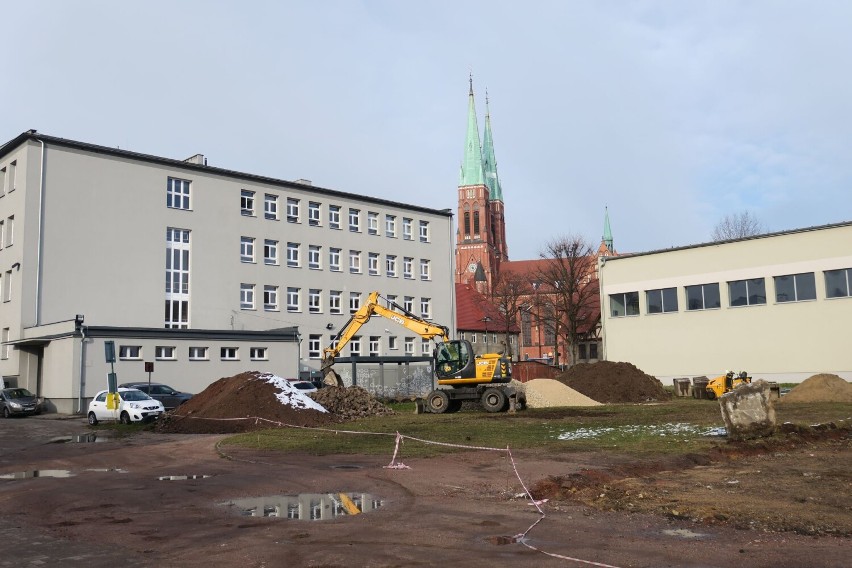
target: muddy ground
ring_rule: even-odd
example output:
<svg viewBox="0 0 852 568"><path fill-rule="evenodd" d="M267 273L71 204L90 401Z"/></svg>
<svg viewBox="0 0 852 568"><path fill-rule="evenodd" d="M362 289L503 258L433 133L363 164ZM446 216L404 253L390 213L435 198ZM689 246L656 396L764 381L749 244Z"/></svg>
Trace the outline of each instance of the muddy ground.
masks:
<svg viewBox="0 0 852 568"><path fill-rule="evenodd" d="M849 436L816 436L804 443L669 461L636 462L610 453L576 453L551 456L535 451L513 450L520 477L541 492L550 484L551 498L541 506L546 516L518 543L515 538L541 518L527 499L516 497L522 489L504 452L471 451L430 459L401 459L411 470L387 469L394 447L390 437L387 456L309 456L216 448L223 435L141 433L125 438L101 437L97 443L55 440L92 431L81 418L38 417L0 421L0 473L65 470L74 476L0 479L0 566L179 566L183 567L368 566L583 566L576 559L614 566L738 566L847 566L852 543L848 536L852 522ZM325 521L307 521L239 516L218 504L246 496L366 491L384 502L375 512ZM197 475L211 477L163 481L160 477ZM821 519L816 530L795 519ZM777 515L792 521L786 530L778 523ZM555 483L573 477L577 483Z"/></svg>

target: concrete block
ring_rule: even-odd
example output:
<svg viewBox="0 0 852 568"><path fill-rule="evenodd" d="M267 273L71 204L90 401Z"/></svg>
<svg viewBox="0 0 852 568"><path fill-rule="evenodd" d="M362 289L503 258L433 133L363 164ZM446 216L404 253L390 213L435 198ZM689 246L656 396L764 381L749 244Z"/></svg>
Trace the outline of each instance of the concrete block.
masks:
<svg viewBox="0 0 852 568"><path fill-rule="evenodd" d="M769 436L774 433L777 423L773 399L770 384L763 380L759 380L749 384L743 385L724 395L719 399L722 416L730 439L750 439Z"/></svg>

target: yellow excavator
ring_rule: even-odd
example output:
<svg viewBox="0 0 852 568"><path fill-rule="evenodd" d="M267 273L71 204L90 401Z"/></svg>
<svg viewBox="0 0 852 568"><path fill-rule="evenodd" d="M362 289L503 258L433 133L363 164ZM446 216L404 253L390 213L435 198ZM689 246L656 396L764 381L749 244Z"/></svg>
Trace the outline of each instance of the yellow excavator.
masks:
<svg viewBox="0 0 852 568"><path fill-rule="evenodd" d="M714 400L744 384L750 384L753 378L749 376L747 372L743 371L739 373L729 371L725 374L710 380L706 386L707 399Z"/></svg>
<svg viewBox="0 0 852 568"><path fill-rule="evenodd" d="M464 401L479 402L487 412L501 412L510 408L510 402L515 401L515 408L523 408L525 400L522 393L507 385L511 380L511 359L495 353L476 355L469 341L463 340L449 340L449 328L423 320L395 303L384 298L374 291L370 293L366 301L352 316L332 341L332 346L325 349L321 365L325 385L344 387L340 377L332 368L341 351L371 317L380 316L395 322L425 339L435 341L436 346L433 352L433 364L438 387L429 393L425 400L425 406L432 413L457 412ZM383 299L387 307L380 304L379 299Z"/></svg>

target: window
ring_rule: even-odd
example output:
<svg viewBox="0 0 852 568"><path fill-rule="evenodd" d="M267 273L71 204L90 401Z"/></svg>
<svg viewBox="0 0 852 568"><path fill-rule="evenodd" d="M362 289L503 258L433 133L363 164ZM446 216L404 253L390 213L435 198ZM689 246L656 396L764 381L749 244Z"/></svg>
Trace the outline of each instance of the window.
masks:
<svg viewBox="0 0 852 568"><path fill-rule="evenodd" d="M138 360L142 358L142 346L135 346L121 345L119 348L119 360Z"/></svg>
<svg viewBox="0 0 852 568"><path fill-rule="evenodd" d="M405 337L404 342L404 351L406 355L413 355L414 347L414 337Z"/></svg>
<svg viewBox="0 0 852 568"><path fill-rule="evenodd" d="M386 237L392 238L396 238L396 216L392 215L385 215L385 222L386 226L385 229L386 233Z"/></svg>
<svg viewBox="0 0 852 568"><path fill-rule="evenodd" d="M424 355L429 355L431 352L430 344L429 340L425 339L421 339L421 354Z"/></svg>
<svg viewBox="0 0 852 568"><path fill-rule="evenodd" d="M370 275L379 275L379 254L370 252L368 255L368 271Z"/></svg>
<svg viewBox="0 0 852 568"><path fill-rule="evenodd" d="M308 359L321 359L321 335L310 334L308 342Z"/></svg>
<svg viewBox="0 0 852 568"><path fill-rule="evenodd" d="M236 347L220 347L220 359L224 361L234 361L239 360L239 349Z"/></svg>
<svg viewBox="0 0 852 568"><path fill-rule="evenodd" d="M420 220L419 225L419 236L421 242L429 242L429 222Z"/></svg>
<svg viewBox="0 0 852 568"><path fill-rule="evenodd" d="M341 252L341 248L329 248L329 270L334 271L341 271L340 258Z"/></svg>
<svg viewBox="0 0 852 568"><path fill-rule="evenodd" d="M300 258L299 252L300 244L291 242L287 244L287 267L300 267Z"/></svg>
<svg viewBox="0 0 852 568"><path fill-rule="evenodd" d="M779 276L774 277L776 296L776 303L812 300L816 299L816 290L814 273L803 273L791 275Z"/></svg>
<svg viewBox="0 0 852 568"><path fill-rule="evenodd" d="M0 359L8 359L9 355L9 345L4 344L9 341L10 335L10 328L7 327L2 329L0 333Z"/></svg>
<svg viewBox="0 0 852 568"><path fill-rule="evenodd" d="M430 280L431 278L430 265L430 261L427 259L420 259L420 276L421 280Z"/></svg>
<svg viewBox="0 0 852 568"><path fill-rule="evenodd" d="M11 302L12 274L12 270L7 270L2 282L2 302Z"/></svg>
<svg viewBox="0 0 852 568"><path fill-rule="evenodd" d="M264 199L264 215L266 219L271 220L278 220L278 196L270 194L265 194Z"/></svg>
<svg viewBox="0 0 852 568"><path fill-rule="evenodd" d="M387 294L386 297L387 303L387 307L392 308L398 308L397 304L396 306L397 295L391 294Z"/></svg>
<svg viewBox="0 0 852 568"><path fill-rule="evenodd" d="M176 360L175 350L175 346L155 346L155 359L160 360Z"/></svg>
<svg viewBox="0 0 852 568"><path fill-rule="evenodd" d="M380 336L370 336L368 349L369 351L369 356L379 356L380 346Z"/></svg>
<svg viewBox="0 0 852 568"><path fill-rule="evenodd" d="M342 314L341 303L341 291L337 290L329 290L329 314Z"/></svg>
<svg viewBox="0 0 852 568"><path fill-rule="evenodd" d="M5 184L6 180L6 173L7 171L5 167L4 168L0 168L0 197L2 197L6 192Z"/></svg>
<svg viewBox="0 0 852 568"><path fill-rule="evenodd" d="M165 320L164 318L165 328L175 329L188 327L188 320L190 261L190 230L168 227L166 233L166 247Z"/></svg>
<svg viewBox="0 0 852 568"><path fill-rule="evenodd" d="M368 212L367 216L368 224L368 234L373 235L378 235L378 213L372 212Z"/></svg>
<svg viewBox="0 0 852 568"><path fill-rule="evenodd" d="M5 222L2 220L0 220L0 250L2 250L5 240Z"/></svg>
<svg viewBox="0 0 852 568"><path fill-rule="evenodd" d="M406 279L413 279L413 258L409 257L404 257L403 262L403 277Z"/></svg>
<svg viewBox="0 0 852 568"><path fill-rule="evenodd" d="M272 285L265 285L263 295L264 311L279 311L278 294L278 286Z"/></svg>
<svg viewBox="0 0 852 568"><path fill-rule="evenodd" d="M254 204L255 198L255 192L247 190L241 190L241 215L246 216L254 216L255 214Z"/></svg>
<svg viewBox="0 0 852 568"><path fill-rule="evenodd" d="M582 344L578 344L578 355L580 360L586 360L588 359L587 352L587 348L586 344L580 343Z"/></svg>
<svg viewBox="0 0 852 568"><path fill-rule="evenodd" d="M208 349L209 348L205 347L192 346L188 348L188 356L189 360L193 361L204 360L208 360Z"/></svg>
<svg viewBox="0 0 852 568"><path fill-rule="evenodd" d="M241 283L240 294L240 308L246 310L251 310L255 309L255 284Z"/></svg>
<svg viewBox="0 0 852 568"><path fill-rule="evenodd" d="M852 296L850 292L852 289L852 268L827 271L824 273L826 288L826 297L830 298L847 297Z"/></svg>
<svg viewBox="0 0 852 568"><path fill-rule="evenodd" d="M5 240L4 247L11 247L14 243L14 215L7 217L5 225Z"/></svg>
<svg viewBox="0 0 852 568"><path fill-rule="evenodd" d="M308 299L308 308L310 313L322 313L321 294L321 289L310 289Z"/></svg>
<svg viewBox="0 0 852 568"><path fill-rule="evenodd" d="M246 262L251 263L255 262L255 239L251 237L241 236L240 255L241 262Z"/></svg>
<svg viewBox="0 0 852 568"><path fill-rule="evenodd" d="M647 313L651 314L673 312L678 312L678 301L676 288L673 287L669 288L650 290L646 291L647 309Z"/></svg>
<svg viewBox="0 0 852 568"><path fill-rule="evenodd" d="M267 347L250 347L250 359L254 361L263 361L267 360Z"/></svg>
<svg viewBox="0 0 852 568"><path fill-rule="evenodd" d="M321 204L317 202L309 202L308 207L308 222L310 226L320 226L321 222Z"/></svg>
<svg viewBox="0 0 852 568"><path fill-rule="evenodd" d="M731 307L753 305L761 305L766 304L765 282L764 278L733 281L728 282L729 302Z"/></svg>
<svg viewBox="0 0 852 568"><path fill-rule="evenodd" d="M350 273L361 273L361 251L350 250L349 256L350 260Z"/></svg>
<svg viewBox="0 0 852 568"><path fill-rule="evenodd" d="M639 296L638 292L627 292L629 293L614 294L610 295L611 317L634 316L639 314Z"/></svg>
<svg viewBox="0 0 852 568"><path fill-rule="evenodd" d="M268 240L264 240L264 263L267 265L278 265L279 261L278 254L278 240Z"/></svg>
<svg viewBox="0 0 852 568"><path fill-rule="evenodd" d="M397 277L397 259L396 255L386 255L386 275L389 277Z"/></svg>
<svg viewBox="0 0 852 568"><path fill-rule="evenodd" d="M693 311L698 310L721 308L719 287L718 283L707 284L690 286L685 287L686 294L687 310Z"/></svg>
<svg viewBox="0 0 852 568"><path fill-rule="evenodd" d="M309 245L308 256L308 265L310 269L321 269L321 247L317 245Z"/></svg>
<svg viewBox="0 0 852 568"><path fill-rule="evenodd" d="M403 234L403 240L412 240L412 219L408 218L403 218L402 228Z"/></svg>
<svg viewBox="0 0 852 568"><path fill-rule="evenodd" d="M10 164L9 169L10 180L9 185L9 192L16 190L16 180L17 162L13 160Z"/></svg>
<svg viewBox="0 0 852 568"><path fill-rule="evenodd" d="M360 210L351 208L349 210L349 230L353 232L360 232Z"/></svg>
<svg viewBox="0 0 852 568"><path fill-rule="evenodd" d="M395 336L389 336L388 339L388 349L391 350L397 350L398 348L397 337Z"/></svg>
<svg viewBox="0 0 852 568"><path fill-rule="evenodd" d="M340 206L330 205L329 208L329 227L332 229L340 229Z"/></svg>
<svg viewBox="0 0 852 568"><path fill-rule="evenodd" d="M287 198L287 221L292 223L296 223L300 222L300 200L293 198Z"/></svg>
<svg viewBox="0 0 852 568"><path fill-rule="evenodd" d="M424 319L431 319L432 316L431 311L431 298L421 298L421 317Z"/></svg>
<svg viewBox="0 0 852 568"><path fill-rule="evenodd" d="M287 308L288 312L296 312L300 311L300 288L296 287L287 287Z"/></svg>
<svg viewBox="0 0 852 568"><path fill-rule="evenodd" d="M403 308L405 312L409 312L409 313L413 311L413 303L414 299L413 296L404 296L403 304Z"/></svg>
<svg viewBox="0 0 852 568"><path fill-rule="evenodd" d="M350 356L361 356L361 337L356 335L351 338L350 343Z"/></svg>
<svg viewBox="0 0 852 568"><path fill-rule="evenodd" d="M589 355L590 359L598 359L598 342L594 342L589 344Z"/></svg>
<svg viewBox="0 0 852 568"><path fill-rule="evenodd" d="M169 177L167 183L167 208L190 210L190 181Z"/></svg>
<svg viewBox="0 0 852 568"><path fill-rule="evenodd" d="M361 304L361 292L350 292L350 302L349 300L350 308L350 313L354 313L360 308Z"/></svg>

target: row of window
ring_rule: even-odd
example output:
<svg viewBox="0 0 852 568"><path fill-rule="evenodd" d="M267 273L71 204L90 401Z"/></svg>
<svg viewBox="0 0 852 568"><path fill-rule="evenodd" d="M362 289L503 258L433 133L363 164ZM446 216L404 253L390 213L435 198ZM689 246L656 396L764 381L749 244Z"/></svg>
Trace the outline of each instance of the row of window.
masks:
<svg viewBox="0 0 852 568"><path fill-rule="evenodd" d="M187 210L191 209L191 181L169 177L167 181L167 207ZM405 217L399 218L392 214L383 214L384 223L383 232L386 237L393 238L401 237L405 240L414 240L414 219ZM240 195L240 215L256 217L258 197L255 191L242 189ZM288 197L286 201L285 218L289 223L304 223L302 199ZM263 197L263 215L265 219L280 220L279 195L266 193ZM315 201L307 201L307 225L319 227L323 225L323 203ZM341 217L343 208L338 205L327 204L325 218L330 229L342 229ZM353 232L362 232L362 211L357 208L348 208L348 229ZM376 212L366 211L366 229L368 234L379 235L380 214ZM426 243L430 242L430 228L429 221L419 219L417 227L419 240Z"/></svg>
<svg viewBox="0 0 852 568"><path fill-rule="evenodd" d="M6 166L0 168L0 197L3 197L7 193L14 191L16 189L17 165L17 161L12 161Z"/></svg>
<svg viewBox="0 0 852 568"><path fill-rule="evenodd" d="M119 345L118 360L130 361L143 359L143 347L138 345ZM177 348L173 346L156 346L154 350L155 359L161 361L177 361ZM188 360L193 361L205 361L210 360L209 347L191 346L188 349ZM224 361L240 361L240 347L221 347L219 351L219 358ZM266 347L249 347L249 358L253 361L263 361L268 360Z"/></svg>
<svg viewBox="0 0 852 568"><path fill-rule="evenodd" d="M251 283L241 283L240 290L240 308L244 310L252 310L257 309L256 300L256 285ZM286 287L286 311L291 312L303 312L303 289L298 287ZM274 285L263 285L263 310L268 311L279 311L279 287ZM324 293L322 289L309 288L307 292L307 312L312 313L324 313ZM327 290L328 314L343 314L342 304L343 292L339 290ZM361 306L362 292L349 292L349 313L355 313ZM431 298L420 297L420 316L424 319L431 319L432 315L431 305ZM405 311L414 313L414 296L404 296L402 306ZM387 295L388 301L395 303L398 298L394 295Z"/></svg>
<svg viewBox="0 0 852 568"><path fill-rule="evenodd" d="M363 350L364 342L362 336L355 335L351 338L347 346L349 350L349 356L360 356L365 354L369 356L380 356L382 349L382 336L369 336L366 342L366 351ZM322 359L322 334L310 334L308 340L308 359ZM408 357L415 354L416 337L403 337L403 351ZM429 340L420 339L420 355L431 355L432 347ZM394 352L400 348L397 336L387 336L387 349ZM334 344L336 335L330 335L328 341L328 345Z"/></svg>
<svg viewBox="0 0 852 568"><path fill-rule="evenodd" d="M484 332L480 333L474 332L467 332L461 331L459 334L459 339L463 340L468 339L472 344L476 344L479 341L484 344L492 343L493 344L498 344L503 340L498 338L498 334L494 332ZM515 341L515 336L509 335L509 341L510 345L514 345ZM500 337L504 337L501 334Z"/></svg>
<svg viewBox="0 0 852 568"><path fill-rule="evenodd" d="M816 279L814 271L773 277L775 303L798 302L816 299ZM762 277L727 282L729 307L762 305L767 304L766 279ZM715 309L721 308L720 283L708 283L698 285L684 286L684 295L687 311ZM678 289L671 287L645 291L647 314L667 313L679 311ZM826 298L839 298L852 296L852 268L823 271ZM609 295L611 317L634 316L640 313L639 291Z"/></svg>
<svg viewBox="0 0 852 568"><path fill-rule="evenodd" d="M255 263L257 247L255 238L242 235L240 243L240 260L245 263ZM302 243L288 242L286 246L286 261L288 267L303 267ZM263 262L267 265L279 265L279 241L266 239L263 242ZM307 245L307 265L309 269L323 270L323 253L321 245ZM328 247L327 263L329 271L338 272L342 271L341 259L343 255L343 249L334 247ZM400 263L397 255L386 254L384 263L385 273L388 277L398 277L400 273ZM362 274L362 250L349 250L348 254L350 274ZM380 275L380 253L367 252L367 270L370 275ZM403 278L414 279L414 267L415 259L411 257L402 257L401 272ZM429 259L419 259L420 280L431 280L431 263Z"/></svg>

